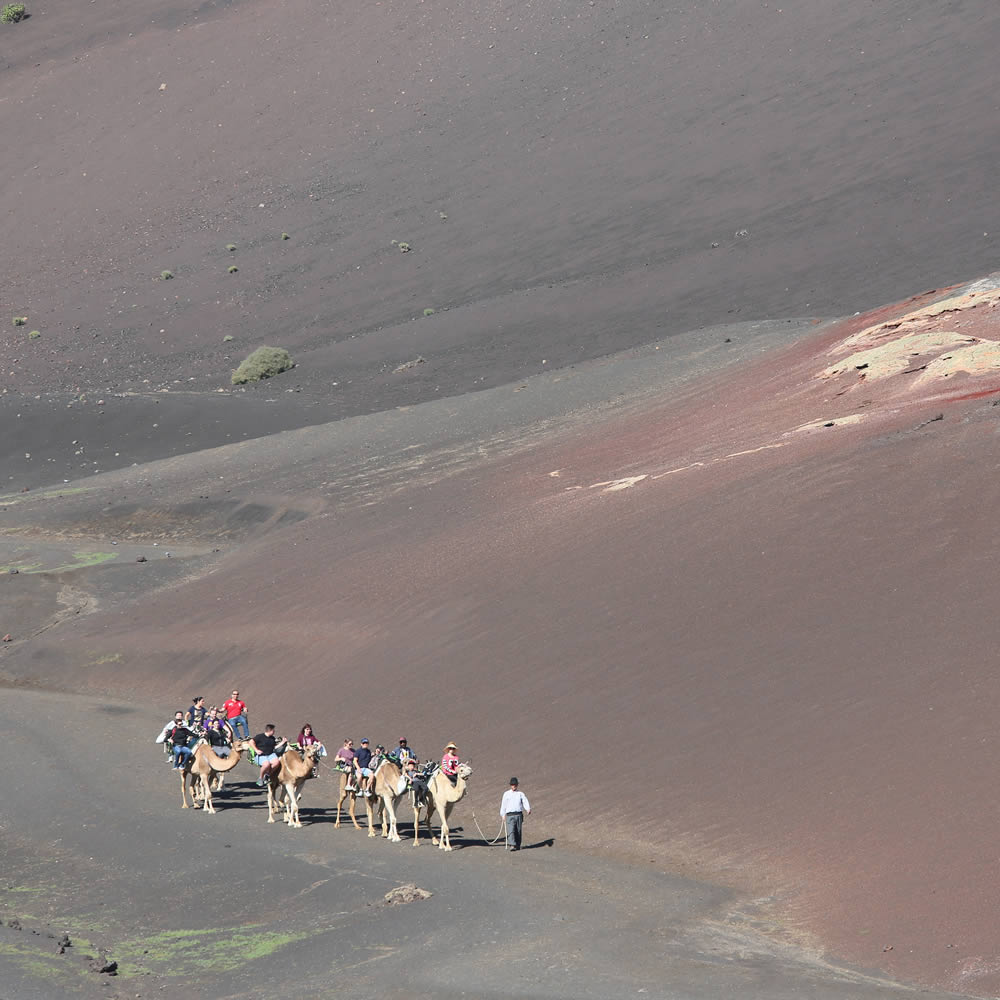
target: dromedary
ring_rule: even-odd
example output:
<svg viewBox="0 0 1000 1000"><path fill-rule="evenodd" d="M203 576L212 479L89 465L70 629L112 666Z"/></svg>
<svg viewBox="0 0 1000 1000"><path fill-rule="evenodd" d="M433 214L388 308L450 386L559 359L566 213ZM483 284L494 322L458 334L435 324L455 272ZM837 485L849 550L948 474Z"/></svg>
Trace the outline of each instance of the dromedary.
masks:
<svg viewBox="0 0 1000 1000"><path fill-rule="evenodd" d="M334 828L341 828L341 812L344 801L349 797L348 814L356 829L362 829L356 818L356 803L357 793L352 775L345 771L339 771L339 794L337 806L337 814ZM366 802L370 800L366 798Z"/></svg>
<svg viewBox="0 0 1000 1000"><path fill-rule="evenodd" d="M365 799L368 822L368 837L375 837L373 818L373 804L381 815L382 837L398 843L401 839L397 829L396 807L406 792L406 780L402 775L400 767L394 762L386 759L378 767L375 773L374 796ZM389 819L387 827L386 813Z"/></svg>
<svg viewBox="0 0 1000 1000"><path fill-rule="evenodd" d="M183 808L189 808L187 800L187 787L189 776L191 780L191 807L198 808L196 797L201 798L204 811L211 814L215 813L212 795L212 781L236 767L243 753L250 745L249 741L237 740L234 744L229 757L224 758L217 755L209 744L202 742L196 745L181 774Z"/></svg>
<svg viewBox="0 0 1000 1000"><path fill-rule="evenodd" d="M449 831L449 816L454 805L464 797L467 791L467 779L473 770L466 762L458 765L457 782L454 784L439 770L434 773L428 783L428 793L431 803L428 813L428 830L430 830L430 815L437 810L441 820L440 838L431 838L441 850L451 851Z"/></svg>
<svg viewBox="0 0 1000 1000"><path fill-rule="evenodd" d="M276 772L272 772L268 781L268 823L275 822L274 813L285 797L284 820L291 827L298 828L302 826L299 817L299 800L304 783L312 776L313 770L317 765L322 749L321 744L314 744L304 748L301 753L290 746L280 758L280 769Z"/></svg>

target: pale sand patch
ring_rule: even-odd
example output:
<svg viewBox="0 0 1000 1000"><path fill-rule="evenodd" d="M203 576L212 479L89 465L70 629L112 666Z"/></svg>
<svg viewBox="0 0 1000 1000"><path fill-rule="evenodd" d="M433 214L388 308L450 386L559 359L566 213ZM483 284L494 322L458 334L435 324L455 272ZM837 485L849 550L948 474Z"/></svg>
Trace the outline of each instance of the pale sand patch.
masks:
<svg viewBox="0 0 1000 1000"><path fill-rule="evenodd" d="M905 334L883 343L852 354L821 372L819 378L828 379L854 370L862 372L867 381L885 378L906 372L910 369L918 366L916 358L924 355L953 352L961 345L970 343L970 338L953 331L925 331Z"/></svg>
<svg viewBox="0 0 1000 1000"><path fill-rule="evenodd" d="M1000 342L983 339L952 350L949 355L936 358L929 362L925 370L919 374L914 383L916 387L962 371L973 377L997 372L1000 368Z"/></svg>
<svg viewBox="0 0 1000 1000"><path fill-rule="evenodd" d="M893 334L903 326L912 325L925 326L932 320L944 315L971 309L986 307L993 308L1000 304L1000 289L995 288L984 291L968 291L960 295L934 303L909 313L899 319L887 321L864 329L840 342L829 350L829 354L836 354L843 350L852 350L869 345L873 345Z"/></svg>
<svg viewBox="0 0 1000 1000"><path fill-rule="evenodd" d="M863 422L866 418L866 414L857 413L834 418L822 418L799 426L789 433L799 433L818 430L828 430L833 427L855 425Z"/></svg>

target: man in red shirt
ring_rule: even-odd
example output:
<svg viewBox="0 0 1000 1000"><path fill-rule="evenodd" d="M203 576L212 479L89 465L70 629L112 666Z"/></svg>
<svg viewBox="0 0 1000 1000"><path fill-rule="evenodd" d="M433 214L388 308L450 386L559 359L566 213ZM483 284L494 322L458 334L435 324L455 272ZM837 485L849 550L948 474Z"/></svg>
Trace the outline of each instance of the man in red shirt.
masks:
<svg viewBox="0 0 1000 1000"><path fill-rule="evenodd" d="M230 699L224 703L223 708L226 714L226 720L237 738L249 739L249 733L247 717L246 704L240 699L238 690L234 690Z"/></svg>

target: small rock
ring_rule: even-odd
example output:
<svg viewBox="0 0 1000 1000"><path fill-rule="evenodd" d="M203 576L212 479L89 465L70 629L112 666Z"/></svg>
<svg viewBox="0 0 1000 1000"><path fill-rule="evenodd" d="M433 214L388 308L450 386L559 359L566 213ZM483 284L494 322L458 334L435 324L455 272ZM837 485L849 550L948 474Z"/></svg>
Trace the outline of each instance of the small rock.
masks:
<svg viewBox="0 0 1000 1000"><path fill-rule="evenodd" d="M16 568L12 568L8 571L10 576L11 575L15 575L19 574L19 570Z"/></svg>
<svg viewBox="0 0 1000 1000"><path fill-rule="evenodd" d="M427 890L411 884L407 884L395 888L385 894L385 899L388 905L404 904L429 898L434 894Z"/></svg>
<svg viewBox="0 0 1000 1000"><path fill-rule="evenodd" d="M15 918L7 921L7 927L14 930L22 930L21 925L19 920ZM9 641L9 636L5 637L4 641Z"/></svg>
<svg viewBox="0 0 1000 1000"><path fill-rule="evenodd" d="M137 563L144 563L148 561L147 559L144 555L140 555L136 560Z"/></svg>

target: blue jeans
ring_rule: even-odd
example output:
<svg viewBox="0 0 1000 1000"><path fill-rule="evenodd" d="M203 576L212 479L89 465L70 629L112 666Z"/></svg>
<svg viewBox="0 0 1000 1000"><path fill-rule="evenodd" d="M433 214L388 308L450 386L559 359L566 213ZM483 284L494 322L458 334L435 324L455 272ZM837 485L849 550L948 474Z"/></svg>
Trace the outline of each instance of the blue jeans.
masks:
<svg viewBox="0 0 1000 1000"><path fill-rule="evenodd" d="M249 733L247 719L245 715L240 715L226 720L237 738L245 739L249 739Z"/></svg>
<svg viewBox="0 0 1000 1000"><path fill-rule="evenodd" d="M182 746L176 746L174 749L174 766L176 767L181 765L186 762L187 758L193 757L193 752L189 748Z"/></svg>

